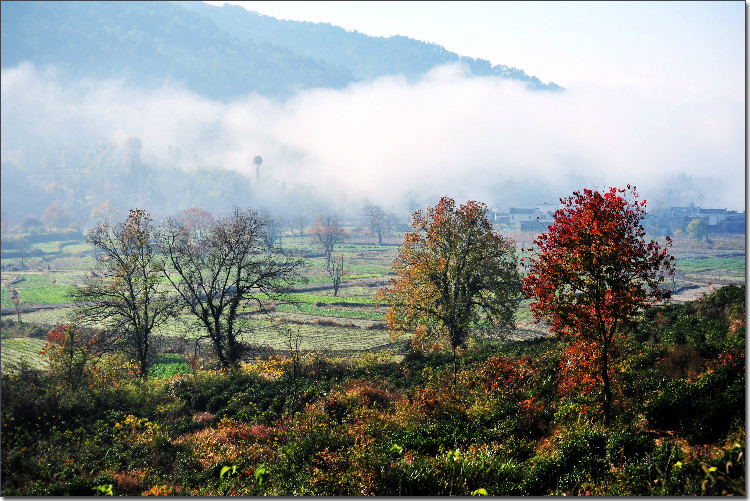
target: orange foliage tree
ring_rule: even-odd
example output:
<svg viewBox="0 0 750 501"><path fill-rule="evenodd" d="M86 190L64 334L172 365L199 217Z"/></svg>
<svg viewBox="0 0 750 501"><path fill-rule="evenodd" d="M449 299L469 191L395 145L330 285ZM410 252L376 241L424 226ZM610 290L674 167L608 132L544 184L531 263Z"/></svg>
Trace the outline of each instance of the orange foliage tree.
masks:
<svg viewBox="0 0 750 501"><path fill-rule="evenodd" d="M50 331L47 335L46 345L39 353L49 358L49 371L52 376L57 378L64 384L74 389L78 388L88 376L97 359L96 340L93 336L84 336L79 329L70 324L62 324Z"/></svg>
<svg viewBox="0 0 750 501"><path fill-rule="evenodd" d="M618 328L641 310L660 300L670 297L670 291L659 288L666 276L674 273L673 258L667 253L672 241L667 236L667 245L662 248L654 240L647 242L641 222L645 214L646 200L639 201L635 188L628 185L627 190L614 188L602 193L588 189L561 200L563 207L555 213L553 225L533 242L538 249L529 259L528 273L524 279L524 291L532 298L531 311L537 320L547 318L553 331L577 344L576 340L586 341L593 351L586 352L602 386L605 421L610 419L612 399L608 359Z"/></svg>
<svg viewBox="0 0 750 501"><path fill-rule="evenodd" d="M56 203L53 203L46 208L43 213L43 220L49 228L58 230L68 226L71 221L71 215L67 210Z"/></svg>
<svg viewBox="0 0 750 501"><path fill-rule="evenodd" d="M480 329L512 324L521 286L514 243L493 230L484 204L471 201L457 208L453 199L444 196L436 206L414 213L412 226L414 231L407 232L402 249L392 264L392 272L398 276L391 280L390 285L378 291L378 298L390 304L386 319L394 338L408 330L415 330L415 342L436 341L447 341L453 350L455 367L456 349L465 344L470 333Z"/></svg>

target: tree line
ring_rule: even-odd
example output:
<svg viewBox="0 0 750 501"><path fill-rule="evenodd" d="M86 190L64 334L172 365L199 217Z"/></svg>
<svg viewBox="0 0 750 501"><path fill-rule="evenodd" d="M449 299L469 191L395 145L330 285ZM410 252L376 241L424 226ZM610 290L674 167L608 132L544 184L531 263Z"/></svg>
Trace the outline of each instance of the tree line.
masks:
<svg viewBox="0 0 750 501"><path fill-rule="evenodd" d="M675 271L668 238L665 246L646 241L642 223L646 202L639 199L634 186L602 192L586 189L563 200L551 226L535 240L525 257L519 260L514 242L493 229L484 203L470 201L461 205L444 196L436 206L414 212L412 225L393 264L391 282L377 293L378 301L388 306L386 321L393 338L410 333L414 350L429 350L431 346L448 345L453 352L454 375L457 370L457 353L470 339L512 327L520 299L531 299L531 312L537 321L547 320L552 332L568 342L571 354L576 352L583 372L600 383L605 420L611 417L610 362L624 327L642 310L671 295L659 285ZM222 368L228 369L239 363L247 351L240 338L249 328L239 313L248 301L261 313L267 309L260 297L276 299L299 278L304 259L281 250L277 240L269 236L274 230L269 218L252 209L235 208L233 213L216 218L202 209L190 209L156 227L145 210L133 209L125 221L116 224L105 220L86 235L95 248L99 273L91 274L74 292L79 319L106 325L105 345L125 351L137 364L142 377L147 377L153 329L186 311L203 329ZM341 282L344 255L336 259L333 247L348 236L334 216L319 216L310 236L320 245L336 292Z"/></svg>
<svg viewBox="0 0 750 501"><path fill-rule="evenodd" d="M185 311L196 319L206 333L198 339L208 338L222 368L229 368L240 362L246 348L239 338L248 331L247 322L240 317L241 307L246 300L252 300L261 312L267 310L260 297L275 298L298 278L303 259L282 251L278 246L268 245L268 219L255 210L235 208L231 214L215 218L209 212L199 209L186 210L178 217L169 218L157 228L149 214L140 209L131 210L127 218L119 223L104 221L87 233L86 240L94 246L98 269L73 289L72 298L81 304L75 311L80 321L104 325L106 334L101 340L103 348L122 350L136 362L141 376L146 377L151 356L151 339L154 329Z"/></svg>
<svg viewBox="0 0 750 501"><path fill-rule="evenodd" d="M468 339L488 331L513 325L514 313L521 298L531 299L531 312L537 321L546 320L552 331L581 353L582 373L600 382L602 406L606 422L611 418L612 394L610 379L612 353L624 331L623 326L632 321L640 311L670 296L670 291L659 287L666 277L674 273L673 257L668 254L669 237L664 247L653 241L646 242L642 223L646 202L638 199L636 188L628 185L626 189L611 188L604 192L586 189L562 200L562 208L555 212L553 224L534 241L534 246L520 262L526 273L521 276L514 244L492 228L485 204L470 201L460 206L446 196L434 207L415 212L411 231L406 234L402 249L394 261L392 271L396 276L377 296L390 306L386 317L388 326L394 336L413 331L412 345L424 347L435 342L447 343L452 349L455 375L457 349L465 346Z"/></svg>

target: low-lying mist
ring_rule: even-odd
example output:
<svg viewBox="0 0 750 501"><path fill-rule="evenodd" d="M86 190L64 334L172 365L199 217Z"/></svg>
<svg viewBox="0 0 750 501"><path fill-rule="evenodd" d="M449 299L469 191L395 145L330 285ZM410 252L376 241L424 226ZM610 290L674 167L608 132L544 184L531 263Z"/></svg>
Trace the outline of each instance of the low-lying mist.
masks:
<svg viewBox="0 0 750 501"><path fill-rule="evenodd" d="M211 101L173 82L156 89L133 88L120 81L69 81L60 70L26 65L2 70L2 159L10 159L31 147L59 156L60 149L106 141L121 145L132 135L141 139L143 162L155 167L222 167L256 177L255 155L262 155L261 175L288 185L309 185L334 200L359 200L366 197L388 206L401 205L405 191L420 191L431 205L442 195L484 201L490 205L521 206L557 199L583 187L636 185L650 207L694 203L701 206L745 210L744 102L726 96L697 94L673 88L579 86L562 92L531 91L510 80L469 76L459 64L436 68L416 83L396 76L354 84L344 90L315 89L301 92L284 102L253 95L230 102Z"/></svg>

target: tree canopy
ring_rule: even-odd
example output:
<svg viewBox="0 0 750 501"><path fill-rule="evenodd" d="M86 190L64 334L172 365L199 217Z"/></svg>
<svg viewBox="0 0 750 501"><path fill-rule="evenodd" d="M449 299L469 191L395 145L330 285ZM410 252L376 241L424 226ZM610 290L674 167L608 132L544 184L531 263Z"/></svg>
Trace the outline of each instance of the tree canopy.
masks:
<svg viewBox="0 0 750 501"><path fill-rule="evenodd" d="M553 332L574 341L579 340L593 347L597 353L587 352L597 358L596 369L603 385L603 400L605 416L608 420L612 400L608 364L610 349L618 329L641 309L670 296L670 291L659 287L666 277L674 272L673 257L667 253L672 241L667 236L667 246L662 248L652 240L647 243L641 222L645 214L646 200L639 201L636 189L628 185L627 189L611 188L603 193L588 189L561 200L564 207L555 212L554 223L534 243L537 249L529 259L528 273L524 279L524 291L532 298L531 311L536 319L548 319Z"/></svg>
<svg viewBox="0 0 750 501"><path fill-rule="evenodd" d="M512 325L521 287L514 242L494 231L487 217L487 210L484 204L472 201L458 207L452 198L443 197L437 205L413 214L412 231L407 232L402 248L391 267L396 278L391 279L390 285L378 291L378 297L391 305L386 317L389 328L395 338L406 331L414 331L416 345L438 341L447 342L454 351L466 342L470 334L484 329Z"/></svg>

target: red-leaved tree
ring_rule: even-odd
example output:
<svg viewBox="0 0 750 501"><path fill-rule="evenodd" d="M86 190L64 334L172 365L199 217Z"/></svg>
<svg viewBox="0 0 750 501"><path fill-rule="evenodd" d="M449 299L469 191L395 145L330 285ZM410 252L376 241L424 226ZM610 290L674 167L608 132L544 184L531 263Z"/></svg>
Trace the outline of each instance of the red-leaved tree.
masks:
<svg viewBox="0 0 750 501"><path fill-rule="evenodd" d="M524 291L532 299L531 312L537 320L544 318L550 322L552 331L573 342L585 340L594 349L589 354L591 365L602 385L604 417L608 421L611 415L612 397L609 369L609 356L619 328L639 311L658 301L669 297L671 291L659 288L659 284L674 272L673 259L668 253L671 240L662 248L654 240L647 242L641 222L645 214L646 200L639 201L635 187L624 189L612 188L603 193L588 189L561 200L563 208L555 212L554 223L535 241L536 251L527 259L528 273L524 279Z"/></svg>
<svg viewBox="0 0 750 501"><path fill-rule="evenodd" d="M90 374L92 368L96 363L98 356L96 349L96 338L83 335L79 329L69 324L62 324L48 332L46 345L39 353L49 358L49 373L61 383L73 389L77 389Z"/></svg>

